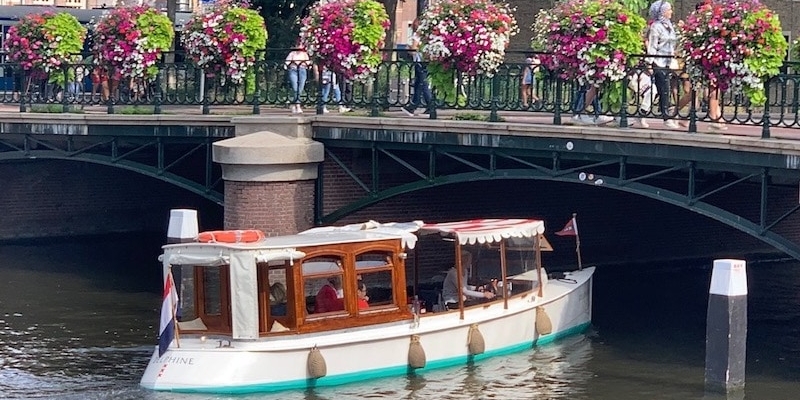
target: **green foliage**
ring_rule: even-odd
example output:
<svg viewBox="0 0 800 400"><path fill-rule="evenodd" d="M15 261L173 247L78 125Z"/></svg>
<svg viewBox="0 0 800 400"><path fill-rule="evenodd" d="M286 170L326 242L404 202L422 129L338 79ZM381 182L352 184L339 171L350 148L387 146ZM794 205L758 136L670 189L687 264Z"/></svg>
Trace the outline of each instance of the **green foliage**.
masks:
<svg viewBox="0 0 800 400"><path fill-rule="evenodd" d="M642 11L648 9L650 4L647 0L619 0L619 4L620 3L627 9L632 11L636 13L642 13Z"/></svg>
<svg viewBox="0 0 800 400"><path fill-rule="evenodd" d="M149 9L137 17L136 24L142 32L143 37L148 38L143 47L148 50L153 50L161 52L168 51L171 47L174 40L175 34L172 23L166 15L159 12L154 9ZM157 65L151 65L146 68L146 76L153 77L157 75L158 71Z"/></svg>
<svg viewBox="0 0 800 400"><path fill-rule="evenodd" d="M383 40L385 32L383 26L384 22L389 18L383 5L375 1L368 0L356 3L355 10L353 18L355 23L352 34L353 42L356 43L371 46ZM380 61L380 56L377 60Z"/></svg>
<svg viewBox="0 0 800 400"><path fill-rule="evenodd" d="M65 112L63 104L35 104L30 107L30 112L37 113L84 113L84 111L80 109L73 105L68 105Z"/></svg>
<svg viewBox="0 0 800 400"><path fill-rule="evenodd" d="M87 29L81 25L75 17L67 13L56 13L53 17L46 20L42 28L50 32L50 36L61 39L56 39L58 44L54 53L65 56L81 52L83 49L83 43L86 35Z"/></svg>
<svg viewBox="0 0 800 400"><path fill-rule="evenodd" d="M466 98L458 93L456 85L456 75L457 71L451 69L447 69L441 64L432 62L428 64L428 75L432 86L436 91L438 100L442 101L446 104L455 104L462 106L466 104Z"/></svg>
<svg viewBox="0 0 800 400"><path fill-rule="evenodd" d="M134 105L132 106L127 106L119 108L116 111L117 114L132 115L145 115L154 114L154 106L148 106Z"/></svg>
<svg viewBox="0 0 800 400"><path fill-rule="evenodd" d="M254 9L259 10L260 15L264 18L269 34L270 49L288 49L284 52L268 53L271 59L276 60L283 60L288 52L289 49L293 47L299 35L301 19L308 14L308 8L315 0L255 0L251 3Z"/></svg>
<svg viewBox="0 0 800 400"><path fill-rule="evenodd" d="M489 121L489 115L486 115L474 113L458 113L452 116L452 120L478 121ZM497 122L502 122L505 120L500 116Z"/></svg>
<svg viewBox="0 0 800 400"><path fill-rule="evenodd" d="M9 61L17 63L25 70L31 70L48 74L48 81L63 87L66 81L74 79L74 71L69 69L65 71L61 68L66 65L77 62L79 57L76 55L81 52L87 29L81 25L75 17L67 13L58 13L47 12L40 14L30 14L20 19L19 23L10 28L5 39L4 47Z"/></svg>
<svg viewBox="0 0 800 400"><path fill-rule="evenodd" d="M255 56L258 51L263 50L266 46L268 37L267 32L264 28L265 21L255 10L244 8L232 8L225 14L224 21L233 22L240 21L240 23L234 23L233 28L235 32L243 34L247 39L243 44L241 48L242 54L247 57Z"/></svg>
<svg viewBox="0 0 800 400"><path fill-rule="evenodd" d="M762 82L770 77L778 74L783 63L783 59L788 49L788 43L783 35L778 17L765 8L749 14L744 19L745 26L754 26L758 24L767 24L770 28L765 30L759 40L753 44L753 52L744 58L744 63L755 75L760 77ZM743 90L753 104L763 104L767 101L763 90L745 84Z"/></svg>
<svg viewBox="0 0 800 400"><path fill-rule="evenodd" d="M622 81L614 81L606 84L603 88L601 100L605 110L616 110L622 108L622 98L623 90L627 90L627 87L623 86ZM628 95L628 99L632 98Z"/></svg>

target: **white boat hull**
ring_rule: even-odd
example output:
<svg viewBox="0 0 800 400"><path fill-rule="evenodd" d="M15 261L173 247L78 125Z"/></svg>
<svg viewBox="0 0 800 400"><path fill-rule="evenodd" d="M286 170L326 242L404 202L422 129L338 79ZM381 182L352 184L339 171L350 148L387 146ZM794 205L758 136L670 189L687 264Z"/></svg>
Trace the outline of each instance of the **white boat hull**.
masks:
<svg viewBox="0 0 800 400"><path fill-rule="evenodd" d="M264 338L254 341L231 341L227 338L211 336L204 340L198 335L180 337L180 348L174 340L166 353L160 357L156 348L141 381L141 386L152 390L191 392L236 393L264 392L335 385L381 377L406 374L409 370L409 348L412 335L418 335L427 360L425 367L416 371L459 365L493 356L520 351L548 343L565 336L584 332L591 322L593 266L567 275L568 280L551 281L546 284L543 298L534 294L510 296L507 310L502 301L465 310L463 321L458 311L424 314L417 323L407 322L321 333L292 335ZM327 375L312 379L308 370L308 352L316 345L325 361ZM469 333L471 325L476 325L485 343L485 352L470 356L468 347ZM552 334L540 335L536 329L536 309L542 306L552 323Z"/></svg>

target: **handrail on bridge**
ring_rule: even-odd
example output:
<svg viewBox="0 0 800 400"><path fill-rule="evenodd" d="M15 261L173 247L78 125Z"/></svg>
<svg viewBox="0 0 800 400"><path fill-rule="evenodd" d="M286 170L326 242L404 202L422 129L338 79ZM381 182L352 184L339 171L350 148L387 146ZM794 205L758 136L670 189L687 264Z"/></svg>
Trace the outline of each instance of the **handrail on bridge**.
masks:
<svg viewBox="0 0 800 400"><path fill-rule="evenodd" d="M85 64L63 64L60 72L68 83L65 89L48 82L48 77L42 73L22 70L18 64L0 61L0 104L18 104L20 113L36 107L61 107L58 111L69 112L76 107L105 106L108 113L115 113L117 106L152 106L152 113L162 113L162 107L179 105L200 106L204 114L210 113L211 106L246 105L254 115L261 113L261 107L286 108L294 98L288 83L286 65L281 57L288 49L274 49L262 54L253 69L254 84L235 85L220 74L205 73L188 62L179 54L174 55L175 63L160 62L157 78L152 82L139 82L128 79L100 79L92 73L97 66ZM562 124L562 114L576 114L582 88L576 82L560 79L557 74L540 66L535 68L533 85L525 85L523 79L528 66L524 57L535 55L532 51L510 51L505 62L493 76L457 74L456 86L459 90L456 98L446 99L434 93L433 102L425 106L430 119L437 118L436 110L448 109L466 112L489 112L488 121L501 120L499 112L515 111L553 114L553 124ZM722 94L723 123L762 126L762 138L769 138L771 127L798 128L800 103L800 63L786 62L779 75L770 78L765 85L766 104L752 104L743 94L732 89ZM413 63L406 49L390 50L369 82L338 81L343 97L338 105L369 110L371 117L408 105L411 100L415 76ZM619 126L626 127L630 118L661 118L653 93L647 102L645 86L652 84L647 77L648 69L641 63L629 69L623 80L623 95L616 105L605 102L594 106L594 114L614 117ZM671 118L688 122L688 132L696 132L696 121L710 121L705 99L707 90L679 71L672 75L672 90L670 103L674 105L679 97L686 93L696 100L680 110L672 110ZM299 99L302 105L315 107L317 113L323 113L333 102L331 95L324 104L318 71L313 67ZM524 103L525 98L538 100Z"/></svg>

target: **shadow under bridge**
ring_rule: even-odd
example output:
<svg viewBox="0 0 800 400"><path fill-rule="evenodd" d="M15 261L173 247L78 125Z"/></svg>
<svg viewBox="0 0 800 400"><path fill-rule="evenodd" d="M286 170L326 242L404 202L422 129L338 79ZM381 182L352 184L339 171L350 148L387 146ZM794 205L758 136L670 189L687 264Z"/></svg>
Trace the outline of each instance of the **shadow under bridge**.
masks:
<svg viewBox="0 0 800 400"><path fill-rule="evenodd" d="M96 134L84 135L28 133L3 133L0 137L0 163L16 160L47 159L81 161L129 170L175 185L221 205L223 204L223 189L221 167L212 162L212 144L227 137L201 136L179 136L157 135L144 136L121 134L125 130L120 128L120 133Z"/></svg>
<svg viewBox="0 0 800 400"><path fill-rule="evenodd" d="M332 223L356 211L394 196L438 186L479 180L526 179L556 181L625 191L677 206L714 219L749 234L800 261L800 246L792 228L800 221L797 189L800 184L800 147L786 141L740 138L722 140L718 135L693 135L677 133L665 135L604 128L584 129L572 127L531 126L517 132L507 124L486 125L463 121L438 122L415 119L414 129L405 124L393 127L385 121L379 126L315 123L314 139L325 144L326 159L317 183L316 223L322 224ZM347 177L360 191L349 203L334 210L325 210L325 176ZM748 196L748 210L732 206L723 200L731 195ZM794 200L787 203L787 192ZM331 184L327 190L336 190Z"/></svg>

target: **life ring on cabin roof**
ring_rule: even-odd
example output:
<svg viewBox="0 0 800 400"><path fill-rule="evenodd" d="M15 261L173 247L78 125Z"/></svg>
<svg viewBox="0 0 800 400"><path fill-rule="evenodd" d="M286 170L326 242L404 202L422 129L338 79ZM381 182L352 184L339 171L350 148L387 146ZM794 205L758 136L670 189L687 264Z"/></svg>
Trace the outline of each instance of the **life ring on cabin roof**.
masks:
<svg viewBox="0 0 800 400"><path fill-rule="evenodd" d="M257 230L226 230L224 231L207 231L199 233L198 238L198 242L205 243L250 243L260 241L266 237L263 231Z"/></svg>

